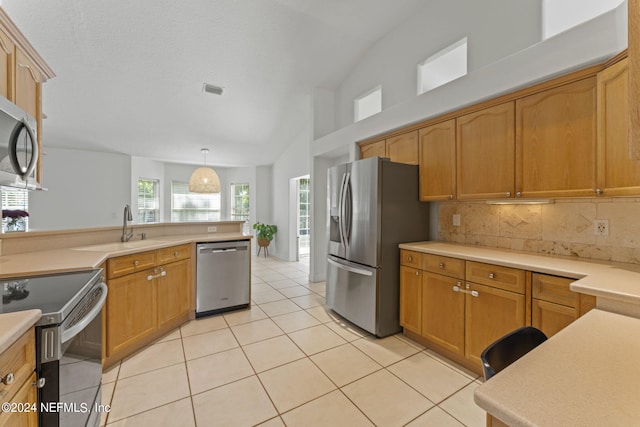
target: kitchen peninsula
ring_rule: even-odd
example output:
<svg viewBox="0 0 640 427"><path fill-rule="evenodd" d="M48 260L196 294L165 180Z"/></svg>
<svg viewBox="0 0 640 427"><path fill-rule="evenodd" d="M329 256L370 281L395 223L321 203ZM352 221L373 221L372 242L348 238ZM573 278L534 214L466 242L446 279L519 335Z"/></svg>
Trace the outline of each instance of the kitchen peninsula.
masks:
<svg viewBox="0 0 640 427"><path fill-rule="evenodd" d="M167 224L156 224L135 226L135 233L147 237L125 242L119 242L120 227L111 227L81 230L67 230L52 232L33 232L4 235L2 241L3 254L0 258L0 278L37 276L99 268L105 269L104 278L109 289L106 307L103 311L105 333L103 337L103 364L108 366L120 360L168 331L195 317L195 244L201 242L214 242L251 240L253 236L242 234L243 221ZM0 332L0 342L10 339Z"/></svg>

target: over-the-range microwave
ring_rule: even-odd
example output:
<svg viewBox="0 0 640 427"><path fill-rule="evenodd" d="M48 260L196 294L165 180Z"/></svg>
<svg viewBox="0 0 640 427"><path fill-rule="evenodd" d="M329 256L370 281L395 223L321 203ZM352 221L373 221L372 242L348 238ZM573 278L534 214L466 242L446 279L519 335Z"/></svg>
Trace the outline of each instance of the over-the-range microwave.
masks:
<svg viewBox="0 0 640 427"><path fill-rule="evenodd" d="M4 97L0 95L0 186L8 186L29 189L38 189L35 173L38 157L38 145L36 136L37 130L37 122L34 118Z"/></svg>

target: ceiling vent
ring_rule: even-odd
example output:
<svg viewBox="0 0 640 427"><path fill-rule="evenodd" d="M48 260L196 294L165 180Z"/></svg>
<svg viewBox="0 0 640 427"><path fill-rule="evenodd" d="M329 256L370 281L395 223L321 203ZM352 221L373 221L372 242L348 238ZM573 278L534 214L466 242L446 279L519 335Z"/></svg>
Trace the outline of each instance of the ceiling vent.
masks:
<svg viewBox="0 0 640 427"><path fill-rule="evenodd" d="M203 87L203 91L207 93L209 93L217 95L221 95L223 92L223 88L218 86L213 85L206 83L204 83Z"/></svg>

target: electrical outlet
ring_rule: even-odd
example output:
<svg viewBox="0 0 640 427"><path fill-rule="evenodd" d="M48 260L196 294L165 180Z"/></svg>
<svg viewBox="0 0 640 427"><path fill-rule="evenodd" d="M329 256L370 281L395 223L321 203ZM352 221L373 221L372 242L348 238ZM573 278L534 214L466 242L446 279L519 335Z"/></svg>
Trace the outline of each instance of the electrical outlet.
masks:
<svg viewBox="0 0 640 427"><path fill-rule="evenodd" d="M461 225L460 220L460 214L453 214L452 223L453 226L458 227Z"/></svg>
<svg viewBox="0 0 640 427"><path fill-rule="evenodd" d="M207 232L217 232L217 227L215 226L208 226L207 230L209 231Z"/></svg>
<svg viewBox="0 0 640 427"><path fill-rule="evenodd" d="M594 220L594 235L599 236L608 236L609 234L609 221L604 219L598 219Z"/></svg>

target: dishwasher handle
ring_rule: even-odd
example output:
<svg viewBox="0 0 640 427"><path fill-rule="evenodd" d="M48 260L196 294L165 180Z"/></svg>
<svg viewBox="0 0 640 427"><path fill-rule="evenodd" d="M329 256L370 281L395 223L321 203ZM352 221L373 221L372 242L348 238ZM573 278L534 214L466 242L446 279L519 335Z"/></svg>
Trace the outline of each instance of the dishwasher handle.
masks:
<svg viewBox="0 0 640 427"><path fill-rule="evenodd" d="M233 252L237 252L238 248L237 248L233 247L235 248L230 248L214 249L210 252L214 253L218 253Z"/></svg>

